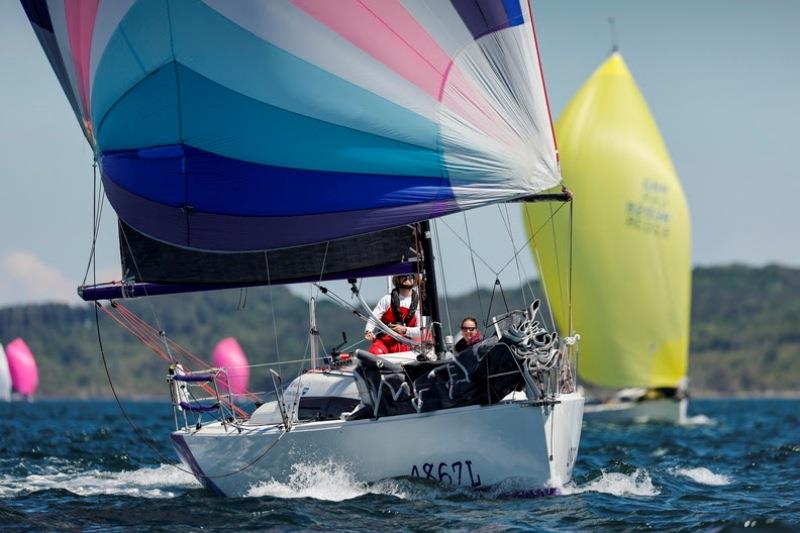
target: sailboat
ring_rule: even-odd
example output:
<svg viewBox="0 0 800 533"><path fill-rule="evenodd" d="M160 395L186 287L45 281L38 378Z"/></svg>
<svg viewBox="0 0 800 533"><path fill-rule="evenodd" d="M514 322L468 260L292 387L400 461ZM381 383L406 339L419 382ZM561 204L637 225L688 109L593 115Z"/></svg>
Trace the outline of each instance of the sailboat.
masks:
<svg viewBox="0 0 800 533"><path fill-rule="evenodd" d="M232 337L228 337L219 341L215 346L212 355L212 366L226 369L224 377L220 382L220 386L224 391L228 391L235 396L247 393L250 373L250 368L246 356L239 343Z"/></svg>
<svg viewBox="0 0 800 533"><path fill-rule="evenodd" d="M11 376L9 370L8 362L2 344L0 344L0 401L11 401L12 387Z"/></svg>
<svg viewBox="0 0 800 533"><path fill-rule="evenodd" d="M26 12L94 153L106 197L118 215L123 281L79 287L84 300L112 302L100 307L171 362L169 376L176 426L170 437L183 464L213 493L241 497L261 482L287 482L298 465L337 462L362 482L407 475L476 489L507 484L549 494L571 478L580 439L583 401L568 372L577 337L545 330L537 319L539 300L495 318L492 337L449 359L441 331L429 219L507 201L569 200L565 195L538 195L561 182L556 148L529 3L521 0L397 1L276 1L252 3L209 1L69 2L22 0ZM128 313L124 298L313 281L324 295L326 280L351 279L353 294L358 295L358 278L406 273L421 278L424 335L417 340L400 338L409 350L380 358L365 351L311 355L312 369L287 384L272 370L275 399L258 401L254 412L245 412L218 388L227 368L190 369L178 346ZM325 331L312 315L312 337ZM386 336L398 334L379 324Z"/></svg>
<svg viewBox="0 0 800 533"><path fill-rule="evenodd" d="M599 388L601 394L618 389L607 400L586 406L587 419L676 422L685 417L687 401L687 379L691 281L689 213L684 193L656 124L647 105L620 53L615 50L582 86L564 110L556 125L564 181L576 195L573 221L561 212L554 216L554 227L573 225L575 236L573 244L574 262L572 268L564 261L567 244L559 232L544 232L536 238L534 254L558 324L565 324L570 317L582 336L578 369L580 377ZM546 206L532 204L525 207L529 220L545 220L554 213ZM570 280L579 296L571 308L563 294Z"/></svg>
<svg viewBox="0 0 800 533"><path fill-rule="evenodd" d="M32 400L37 389L39 380L37 365L33 353L22 338L16 338L7 344L5 348L5 353L12 385L12 392L14 396L18 396L28 400Z"/></svg>

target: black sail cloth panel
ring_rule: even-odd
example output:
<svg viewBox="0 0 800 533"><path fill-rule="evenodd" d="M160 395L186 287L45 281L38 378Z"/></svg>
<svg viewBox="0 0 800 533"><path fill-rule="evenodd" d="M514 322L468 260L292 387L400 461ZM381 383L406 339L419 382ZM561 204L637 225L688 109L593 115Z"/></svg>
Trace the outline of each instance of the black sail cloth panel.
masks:
<svg viewBox="0 0 800 533"><path fill-rule="evenodd" d="M235 253L208 252L179 247L155 240L139 232L120 220L119 225L120 250L123 274L126 281L171 284L229 285L286 284L302 282L395 274L414 271L417 254L414 227L408 225L354 237L310 245L277 250Z"/></svg>

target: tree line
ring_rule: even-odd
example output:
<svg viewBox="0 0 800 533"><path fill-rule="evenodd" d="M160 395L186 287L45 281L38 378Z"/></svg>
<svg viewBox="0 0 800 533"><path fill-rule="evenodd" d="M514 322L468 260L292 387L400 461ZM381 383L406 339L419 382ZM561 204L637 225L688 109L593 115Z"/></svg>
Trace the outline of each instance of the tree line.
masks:
<svg viewBox="0 0 800 533"><path fill-rule="evenodd" d="M690 387L694 395L769 394L799 392L800 374L800 269L774 266L759 268L735 265L718 267L698 267L693 270L690 358ZM38 304L0 308L0 341L4 344L21 335L36 355L40 376L39 397L99 398L112 395L105 367L117 392L124 397L167 398L165 377L168 365L92 305ZM308 302L283 287L261 288L158 297L122 302L132 311L207 362L215 344L224 337L235 336L252 364L287 362L309 357ZM461 316L481 314L479 321L531 302L541 292L535 280L520 287L487 289L440 301L445 334L455 334ZM343 331L349 341L344 349L359 347L364 325L354 314L321 297L317 305L317 321L323 346L326 351L341 343ZM251 374L252 390L268 390L272 384L265 367L256 367ZM277 365L285 380L296 376L308 363L296 362Z"/></svg>

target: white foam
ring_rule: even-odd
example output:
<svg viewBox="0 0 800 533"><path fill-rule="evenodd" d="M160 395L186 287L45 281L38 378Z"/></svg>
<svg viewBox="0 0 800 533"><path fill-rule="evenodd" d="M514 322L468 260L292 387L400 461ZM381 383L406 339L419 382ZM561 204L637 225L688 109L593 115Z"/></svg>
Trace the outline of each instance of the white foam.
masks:
<svg viewBox="0 0 800 533"><path fill-rule="evenodd" d="M714 486L719 486L731 484L731 479L727 476L715 473L704 467L699 467L690 469L686 468L673 469L672 472L676 475L687 477L700 484Z"/></svg>
<svg viewBox="0 0 800 533"><path fill-rule="evenodd" d="M667 454L668 450L666 448L662 448L660 447L651 453L651 456L656 457L661 457Z"/></svg>
<svg viewBox="0 0 800 533"><path fill-rule="evenodd" d="M4 497L41 490L62 489L83 496L101 494L112 494L151 498L170 498L181 494L174 489L195 489L200 485L191 474L182 471L172 465L162 465L157 467L143 468L133 471L110 472L95 470L81 472L67 469L60 469L52 466L47 468L38 474L32 474L24 477L4 476L0 479L0 497Z"/></svg>
<svg viewBox="0 0 800 533"><path fill-rule="evenodd" d="M588 482L582 486L576 486L569 484L563 488L562 494L577 494L587 492L595 492L609 494L617 496L655 496L661 493L653 484L652 480L648 472L643 469L638 469L631 474L617 473L613 472L609 473L603 471L600 477Z"/></svg>
<svg viewBox="0 0 800 533"><path fill-rule="evenodd" d="M411 498L408 484L398 480L387 480L371 484L357 481L347 467L333 462L322 464L293 464L293 471L286 482L268 481L259 483L250 488L246 496L251 497L260 497L267 496L279 498L312 498L320 500L337 501L349 500L368 494L383 494L405 499Z"/></svg>
<svg viewBox="0 0 800 533"><path fill-rule="evenodd" d="M716 425L717 422L705 415L701 414L686 418L680 420L679 424L689 426L711 426Z"/></svg>

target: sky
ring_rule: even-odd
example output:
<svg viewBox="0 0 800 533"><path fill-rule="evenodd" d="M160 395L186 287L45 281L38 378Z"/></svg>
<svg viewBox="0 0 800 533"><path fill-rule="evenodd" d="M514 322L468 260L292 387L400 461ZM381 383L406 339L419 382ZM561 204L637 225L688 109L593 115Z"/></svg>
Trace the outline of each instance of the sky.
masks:
<svg viewBox="0 0 800 533"><path fill-rule="evenodd" d="M663 2L652 0L533 0L533 7L544 72L554 120L590 74L609 56L612 40L608 18L614 17L619 48L659 126L688 199L693 225L693 264L706 266L738 263L759 266L771 263L800 267L800 216L797 204L800 193L800 167L794 162L800 118L800 1L682 0ZM79 302L74 289L83 280L91 245L93 180L90 150L19 3L7 0L0 3L0 152L0 306L48 301ZM465 215L455 215L437 224L448 293L455 295L492 284L498 271L505 286L535 276L535 267L525 247L519 206L484 208ZM97 280L120 279L114 214L109 208L104 214L98 245ZM475 270L463 240L467 229L476 251ZM502 220L509 214L513 244ZM385 281L377 280L370 290L381 291ZM298 294L307 294L307 287L293 287Z"/></svg>

